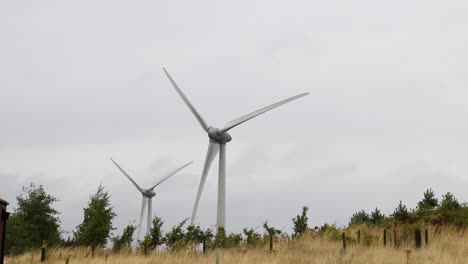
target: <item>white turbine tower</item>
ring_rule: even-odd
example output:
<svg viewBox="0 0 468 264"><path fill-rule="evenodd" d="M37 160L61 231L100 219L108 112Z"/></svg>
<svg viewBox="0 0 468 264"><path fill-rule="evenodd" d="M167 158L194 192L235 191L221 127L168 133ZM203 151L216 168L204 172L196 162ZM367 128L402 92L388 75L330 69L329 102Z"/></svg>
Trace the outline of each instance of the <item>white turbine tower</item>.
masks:
<svg viewBox="0 0 468 264"><path fill-rule="evenodd" d="M115 165L134 185L141 193L143 197L142 200L142 204L139 223L138 228L137 241L139 240L141 231L141 227L145 208L147 202L147 208L148 212L147 217L147 228L146 235L150 235L150 229L152 218L152 199L156 194L153 189L171 177L184 168L194 162L192 161L186 164L171 172L162 178L149 189L144 189L139 186L130 176L127 172L123 169L111 158L110 159Z"/></svg>
<svg viewBox="0 0 468 264"><path fill-rule="evenodd" d="M260 109L229 122L222 128L220 129L209 126L207 122L205 121L178 86L167 71L163 68L165 73L176 90L182 99L197 119L203 129L207 132L209 139L208 149L194 206L190 224L194 224L196 213L207 175L213 160L219 151L219 167L218 184L217 219L217 227L225 227L226 205L225 199L226 191L226 143L230 142L232 138L227 131L257 116L289 102L295 100L308 94L309 93L303 93L287 99L278 102Z"/></svg>

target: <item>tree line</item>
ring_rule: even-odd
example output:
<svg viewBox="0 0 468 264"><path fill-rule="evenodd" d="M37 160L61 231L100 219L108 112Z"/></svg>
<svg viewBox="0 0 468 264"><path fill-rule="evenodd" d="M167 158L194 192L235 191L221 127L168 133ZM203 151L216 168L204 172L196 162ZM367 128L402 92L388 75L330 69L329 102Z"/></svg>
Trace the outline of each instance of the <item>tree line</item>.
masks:
<svg viewBox="0 0 468 264"><path fill-rule="evenodd" d="M378 208L368 214L364 209L353 214L349 222L349 226L365 224L370 225L390 226L396 224L421 224L438 226L445 225L451 225L459 227L464 227L468 226L468 204L460 202L452 193L448 192L439 199L436 196L435 192L431 189L427 189L423 194L422 198L417 204L416 208L410 209L400 201L393 213L386 217Z"/></svg>
<svg viewBox="0 0 468 264"><path fill-rule="evenodd" d="M93 253L96 249L108 246L115 252L126 250L132 250L133 236L137 228L133 222L126 226L120 235L112 235L113 228L112 221L116 216L108 193L101 184L94 195L90 196L88 204L83 210L83 221L67 238L63 238L60 226L59 212L53 207L54 203L59 201L56 197L47 193L42 185L37 186L33 183L22 188L22 192L17 198L18 206L11 215L7 225L6 244L5 250L6 254L19 254L39 248L46 242L48 246L75 247L89 247ZM253 228L244 228L242 233L228 233L221 227L214 232L211 228L203 229L199 226L187 225L188 218L171 228L168 232L164 232L163 227L164 221L156 215L152 220L150 234L141 241L137 241L139 249L144 247L147 251L152 251L159 247L169 250L176 250L190 246L195 247L202 244L203 250L236 247L241 245L256 246L270 241L278 235L289 236L265 222L263 226L265 232L262 234ZM303 213L293 219L295 236L304 232L307 228L307 207L303 207Z"/></svg>
<svg viewBox="0 0 468 264"><path fill-rule="evenodd" d="M152 220L150 234L141 241L134 241L133 237L137 227L132 221L122 231L121 235L113 235L114 227L111 223L116 216L108 193L101 184L95 193L90 196L88 204L83 210L83 220L68 237L64 238L60 228L59 212L52 206L59 200L44 190L43 186L36 186L33 182L29 186L23 187L23 192L17 197L18 207L11 215L7 225L6 246L5 250L6 254L19 254L41 247L44 241L50 246L73 247L90 247L93 254L96 249L107 248L115 252L126 251L132 251L135 243L138 249L151 252L159 248L168 251L174 251L188 247L195 248L201 246L203 251L218 248L228 248L244 246L249 247L255 247L269 244L272 251L274 238L281 237L289 240L301 237L304 233L313 232L319 234L334 234L338 240L341 233L335 225L324 224L320 227L308 228L308 207L303 207L301 212L292 219L293 231L291 236L281 230L274 227L265 221L260 231L255 228L244 228L241 233L228 233L222 228L215 230L210 228L204 229L197 225L187 225L188 217L165 232L163 228L164 220L156 215ZM350 219L348 227L360 225L372 225L385 226L429 224L438 226L445 225L468 226L468 204L461 203L450 193L443 195L439 202L433 191L430 189L423 193L423 197L415 209L408 209L401 201L390 216L386 216L377 208L369 213L362 210L353 214Z"/></svg>

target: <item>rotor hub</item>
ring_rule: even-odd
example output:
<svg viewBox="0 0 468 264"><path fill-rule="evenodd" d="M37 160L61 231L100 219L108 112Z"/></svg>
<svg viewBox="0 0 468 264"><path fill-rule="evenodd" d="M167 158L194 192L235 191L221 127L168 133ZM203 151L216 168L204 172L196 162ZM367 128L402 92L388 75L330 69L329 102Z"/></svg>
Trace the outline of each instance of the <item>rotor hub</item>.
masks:
<svg viewBox="0 0 468 264"><path fill-rule="evenodd" d="M226 132L220 132L220 130L216 128L210 127L208 130L208 135L210 139L217 143L221 144L225 144L231 141L232 139L232 138L230 134Z"/></svg>
<svg viewBox="0 0 468 264"><path fill-rule="evenodd" d="M155 196L157 194L152 190L143 189L142 192L145 197L151 198Z"/></svg>

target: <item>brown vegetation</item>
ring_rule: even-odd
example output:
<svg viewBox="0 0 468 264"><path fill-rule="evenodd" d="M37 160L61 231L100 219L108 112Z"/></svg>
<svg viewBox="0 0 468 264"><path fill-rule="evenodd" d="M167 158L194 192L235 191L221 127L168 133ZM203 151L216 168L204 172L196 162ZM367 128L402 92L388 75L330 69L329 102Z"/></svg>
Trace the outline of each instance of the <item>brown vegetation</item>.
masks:
<svg viewBox="0 0 468 264"><path fill-rule="evenodd" d="M221 250L221 263L241 264L246 263L321 263L325 264L338 263L424 263L451 264L468 262L468 236L463 229L448 227L437 230L429 228L430 240L429 246L416 250L414 246L414 240L399 231L400 246L395 246L393 240L388 242L387 246L383 247L383 228L360 226L345 230L348 240L347 250L343 253L341 241L336 238L336 230L330 233L321 233L309 231L303 236L292 241L281 238L276 239L273 253L269 253L268 243L255 248L244 247ZM69 263L112 264L128 263L143 264L158 263L162 264L185 263L215 263L215 253L211 250L204 255L188 249L174 252L160 252L145 256L139 253L124 252L118 253L112 253L104 250L97 252L93 258L88 248L55 248L48 250L47 263L66 263L66 258L70 257ZM19 264L40 263L40 251L36 251L17 256L6 257L6 264ZM357 230L361 232L361 241L358 245Z"/></svg>

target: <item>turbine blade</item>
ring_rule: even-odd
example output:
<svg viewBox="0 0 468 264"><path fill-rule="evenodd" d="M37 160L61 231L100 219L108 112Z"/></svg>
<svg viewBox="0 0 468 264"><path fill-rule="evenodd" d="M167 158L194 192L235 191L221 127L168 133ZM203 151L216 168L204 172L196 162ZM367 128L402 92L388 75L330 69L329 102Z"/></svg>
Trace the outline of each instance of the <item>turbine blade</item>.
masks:
<svg viewBox="0 0 468 264"><path fill-rule="evenodd" d="M194 115L197 119L200 124L205 131L208 132L208 129L209 127L207 123L198 112L189 100L175 82L165 68L163 68L164 71L166 75L178 93L190 110Z"/></svg>
<svg viewBox="0 0 468 264"><path fill-rule="evenodd" d="M220 129L220 133L223 133L238 125L243 123L257 116L273 109L277 107L297 99L304 96L308 95L310 93L306 92L308 93L303 93L289 98L270 105L250 113L239 118L231 121L226 124L224 128Z"/></svg>
<svg viewBox="0 0 468 264"><path fill-rule="evenodd" d="M128 173L124 170L111 158L110 158L111 160L120 171L131 181L140 192L142 192L142 190L140 186L132 179Z"/></svg>
<svg viewBox="0 0 468 264"><path fill-rule="evenodd" d="M191 219L191 224L193 225L195 221L195 218L201 196L206 179L211 165L213 160L216 156L218 152L219 148L219 144L211 141L210 140L209 144L205 161L204 167L202 173L200 182L198 190Z"/></svg>
<svg viewBox="0 0 468 264"><path fill-rule="evenodd" d="M142 227L142 223L144 214L144 212L146 205L146 197L143 196L142 203L141 211L140 216L138 228L137 239L138 242L140 240L140 236Z"/></svg>
<svg viewBox="0 0 468 264"><path fill-rule="evenodd" d="M193 163L193 161L190 162L175 170L170 173L158 181L154 186L149 189L152 190L159 185L183 169Z"/></svg>

